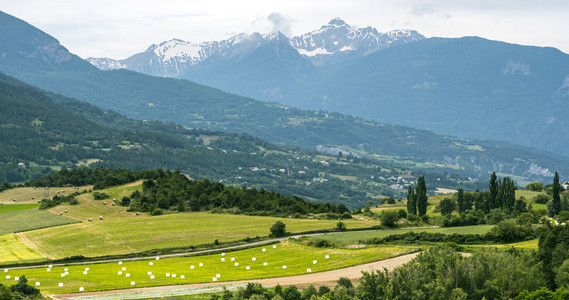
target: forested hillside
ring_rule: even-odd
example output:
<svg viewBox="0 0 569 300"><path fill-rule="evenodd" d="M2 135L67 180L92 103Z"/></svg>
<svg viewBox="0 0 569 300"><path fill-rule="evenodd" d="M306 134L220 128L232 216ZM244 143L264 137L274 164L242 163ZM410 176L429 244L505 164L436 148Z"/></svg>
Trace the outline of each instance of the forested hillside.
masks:
<svg viewBox="0 0 569 300"><path fill-rule="evenodd" d="M0 74L0 158L0 181L19 182L55 172L61 168L83 166L98 166L123 168L134 170L161 168L173 170L178 169L196 179L208 178L212 181L237 186L244 186L275 191L291 196L296 195L318 202L343 203L351 207L364 206L370 201L376 201L385 196L402 197L401 185L411 183L417 175L412 171L385 165L352 156L342 157L304 150L296 147L271 144L249 136L186 128L173 124L134 120L110 111L104 111L92 105L57 95L47 93L6 76ZM433 186L476 188L478 183L456 175L432 174Z"/></svg>

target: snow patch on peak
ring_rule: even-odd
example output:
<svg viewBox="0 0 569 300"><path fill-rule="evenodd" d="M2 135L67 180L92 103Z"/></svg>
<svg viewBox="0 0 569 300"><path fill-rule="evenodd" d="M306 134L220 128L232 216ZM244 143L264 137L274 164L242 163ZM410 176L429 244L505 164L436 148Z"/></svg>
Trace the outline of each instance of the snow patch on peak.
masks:
<svg viewBox="0 0 569 300"><path fill-rule="evenodd" d="M177 39L172 39L172 40L164 42L157 46L153 50L154 54L159 57L164 61L170 60L177 57L183 57L192 60L200 60L204 54L202 52L203 48L207 46L207 43L195 43L187 42Z"/></svg>
<svg viewBox="0 0 569 300"><path fill-rule="evenodd" d="M85 60L87 61L99 69L102 70L106 71L120 69L125 69L128 67L120 61L109 58L96 58L90 57Z"/></svg>
<svg viewBox="0 0 569 300"><path fill-rule="evenodd" d="M296 50L302 55L312 57L312 56L321 55L330 55L334 53L332 53L323 48L317 48L312 50L298 49Z"/></svg>

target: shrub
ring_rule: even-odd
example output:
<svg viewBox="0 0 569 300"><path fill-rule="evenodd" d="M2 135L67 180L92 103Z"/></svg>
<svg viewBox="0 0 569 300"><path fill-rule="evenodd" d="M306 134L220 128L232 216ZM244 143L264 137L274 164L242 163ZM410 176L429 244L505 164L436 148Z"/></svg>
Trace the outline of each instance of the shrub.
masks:
<svg viewBox="0 0 569 300"><path fill-rule="evenodd" d="M129 206L131 202L131 198L127 196L124 196L121 200L121 205L124 206Z"/></svg>
<svg viewBox="0 0 569 300"><path fill-rule="evenodd" d="M397 211L393 210L385 210L380 216L380 220L382 223L382 224L386 226L391 227L395 226L395 224L399 219L399 215Z"/></svg>
<svg viewBox="0 0 569 300"><path fill-rule="evenodd" d="M320 248L332 248L336 246L334 243L328 240L319 240L315 241L311 241L307 244L310 246L312 246Z"/></svg>
<svg viewBox="0 0 569 300"><path fill-rule="evenodd" d="M531 183L530 183L525 187L527 190L540 192L544 190L545 186L542 183L538 182L533 182Z"/></svg>
<svg viewBox="0 0 569 300"><path fill-rule="evenodd" d="M109 195L103 192L94 192L93 194L93 198L96 200L101 200L109 198Z"/></svg>
<svg viewBox="0 0 569 300"><path fill-rule="evenodd" d="M346 223L339 221L338 223L337 221L336 228L339 230L343 231L347 229L347 227Z"/></svg>
<svg viewBox="0 0 569 300"><path fill-rule="evenodd" d="M547 204L550 198L548 195L544 194L537 194L533 199L535 203L542 204Z"/></svg>
<svg viewBox="0 0 569 300"><path fill-rule="evenodd" d="M419 221L420 219L417 215L413 214L408 214L407 217L407 219L411 222Z"/></svg>
<svg viewBox="0 0 569 300"><path fill-rule="evenodd" d="M561 222L565 222L569 220L569 211L564 210L560 212L559 213L557 216L558 221Z"/></svg>
<svg viewBox="0 0 569 300"><path fill-rule="evenodd" d="M70 195L64 196L60 195L56 195L51 199L42 199L40 203L40 209L43 209L42 210L51 208L63 203L63 202L67 202L72 205L74 205L79 204L78 200L73 197L75 196Z"/></svg>
<svg viewBox="0 0 569 300"><path fill-rule="evenodd" d="M153 209L150 213L150 216L154 216L161 215L164 213L162 209L158 208Z"/></svg>
<svg viewBox="0 0 569 300"><path fill-rule="evenodd" d="M529 226L538 222L539 218L534 215L534 214L527 212L520 214L517 219L517 223L520 225L527 226Z"/></svg>
<svg viewBox="0 0 569 300"><path fill-rule="evenodd" d="M270 236L275 237L282 237L286 235L286 224L280 221L278 221L270 227Z"/></svg>
<svg viewBox="0 0 569 300"><path fill-rule="evenodd" d="M507 221L503 221L499 223L489 231L486 235L487 239L499 242L506 242L506 243L534 238L535 236L534 232L529 228L518 225L513 221L509 220Z"/></svg>
<svg viewBox="0 0 569 300"><path fill-rule="evenodd" d="M22 275L19 279L18 283L14 285L10 286L10 288L9 288L12 292L25 298L33 298L35 299L42 298L41 295L40 291L36 288L27 284L27 280L28 281L24 275ZM12 298L6 298L9 299L19 299L16 297Z"/></svg>
<svg viewBox="0 0 569 300"><path fill-rule="evenodd" d="M504 214L500 209L497 208L493 210L488 214L488 223L491 224L497 224L505 219L505 215Z"/></svg>

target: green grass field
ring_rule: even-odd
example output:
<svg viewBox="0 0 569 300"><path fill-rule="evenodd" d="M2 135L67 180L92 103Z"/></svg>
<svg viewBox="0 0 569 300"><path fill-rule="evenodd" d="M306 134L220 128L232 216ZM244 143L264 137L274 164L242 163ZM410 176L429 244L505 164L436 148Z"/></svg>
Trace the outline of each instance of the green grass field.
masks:
<svg viewBox="0 0 569 300"><path fill-rule="evenodd" d="M50 212L56 214L63 213L67 217L82 221L87 221L89 218L94 219L98 219L100 215L105 219L111 219L136 217L136 213L132 212L127 212L128 207L123 207L118 204L122 198L122 197L131 195L136 190L141 190L142 186L141 185L142 181L138 181L133 183L98 191L108 194L110 198L103 200L94 200L92 193L79 195L75 198L80 202L80 205L71 205L65 204L54 207L48 210ZM117 199L117 205L113 206L113 199ZM141 213L141 216L147 214ZM68 213L64 213L66 209Z"/></svg>
<svg viewBox="0 0 569 300"><path fill-rule="evenodd" d="M20 242L15 234L5 234L0 236L0 265L9 263L18 262L34 262L43 260L44 258L31 249L26 246L21 242Z"/></svg>
<svg viewBox="0 0 569 300"><path fill-rule="evenodd" d="M45 197L45 189L39 187L35 189L31 187L24 187L20 188L9 189L0 193L0 203L5 204L29 204L36 203ZM63 190L68 194L79 191L88 190L92 188L92 186L79 187L79 190L74 190L70 187L51 187L49 191L49 196L52 197L57 194L58 190L61 194ZM14 198L17 201L13 201Z"/></svg>
<svg viewBox="0 0 569 300"><path fill-rule="evenodd" d="M19 270L9 270L0 277L0 283L11 284L15 283L15 277L25 275L31 285L39 281L42 292L50 294L79 292L79 288L83 287L85 291L93 291L128 288L133 287L130 282L135 282L135 287L155 286L207 282L212 282L214 277L221 275L216 281L227 281L274 277L301 274L307 273L307 269L316 272L361 264L416 251L416 246L382 246L356 250L340 249L324 249L309 247L293 241L284 241L277 244L275 249L271 245L232 252L228 252L225 256L219 254L191 257L163 258L159 260L131 261L125 261L121 266L117 262L111 263L76 266L67 266L69 275L61 277L65 267L54 267L48 273L46 268ZM90 268L87 274L82 274L86 267ZM156 277L152 279L147 272L151 272ZM262 252L262 248L266 248L266 252ZM225 258L225 262L221 261L221 257ZM317 260L317 264L313 264L313 260ZM125 277L128 272L131 277ZM64 285L59 288L59 282ZM329 259L324 258L329 254ZM235 266L236 261L240 266ZM10 275L10 279L5 278Z"/></svg>
<svg viewBox="0 0 569 300"><path fill-rule="evenodd" d="M258 236L263 237L268 236L270 227L277 221L281 221L285 223L288 232L299 232L324 229L332 229L336 227L337 220L291 219L223 214L214 214L202 212L194 213L176 213L153 217L139 216L132 218L126 218L105 220L93 219L93 222L85 222L52 228L40 229L22 234L35 245L41 255L54 259L67 257L75 255L83 255L89 257L135 253L155 249L186 247L209 243L213 243L216 239L220 242L230 242ZM368 227L378 225L378 221L343 220L349 228Z"/></svg>
<svg viewBox="0 0 569 300"><path fill-rule="evenodd" d="M14 204L10 205L1 205L0 208L0 214L2 213L19 211L24 210L30 209L39 208L40 204Z"/></svg>
<svg viewBox="0 0 569 300"><path fill-rule="evenodd" d="M486 248L490 247L503 248L508 248L513 247L520 248L524 248L536 250L538 249L538 239L534 239L532 240L519 242L506 244L502 244L484 245L480 245L468 246L474 248L478 247L482 247Z"/></svg>
<svg viewBox="0 0 569 300"><path fill-rule="evenodd" d="M369 231L348 232L330 233L323 235L312 236L311 238L336 242L347 243L357 243L358 241L373 238L381 238L395 234L403 234L409 232L423 232L436 233L451 234L455 233L462 234L484 234L490 230L494 225L478 225L476 226L448 227L440 228L412 228L390 229L385 229Z"/></svg>
<svg viewBox="0 0 569 300"><path fill-rule="evenodd" d="M56 215L45 211L41 211L35 207L31 209L22 210L0 213L0 235L5 234L32 230L36 229L56 226L74 223L78 221L62 216Z"/></svg>

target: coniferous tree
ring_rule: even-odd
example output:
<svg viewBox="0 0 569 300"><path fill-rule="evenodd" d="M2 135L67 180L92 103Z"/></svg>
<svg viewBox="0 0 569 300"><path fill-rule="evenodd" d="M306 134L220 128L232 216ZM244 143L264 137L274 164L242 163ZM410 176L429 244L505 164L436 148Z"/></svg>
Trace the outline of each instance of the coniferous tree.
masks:
<svg viewBox="0 0 569 300"><path fill-rule="evenodd" d="M504 197L505 191L502 179L499 179L497 183L497 192L495 200L494 207L495 208L503 209L504 207Z"/></svg>
<svg viewBox="0 0 569 300"><path fill-rule="evenodd" d="M503 207L510 210L511 212L514 208L515 200L515 186L513 181L509 177L505 177L502 181L502 187L501 185L502 195Z"/></svg>
<svg viewBox="0 0 569 300"><path fill-rule="evenodd" d="M407 197L407 208L408 214L412 214L416 215L417 214L417 210L416 199L413 187L411 186L410 185L408 190Z"/></svg>
<svg viewBox="0 0 569 300"><path fill-rule="evenodd" d="M427 206L427 201L428 199L426 193L427 192L425 180L424 176L418 177L418 181L415 193L416 204L419 217L420 216L422 216L426 214Z"/></svg>
<svg viewBox="0 0 569 300"><path fill-rule="evenodd" d="M498 186L497 177L495 172L493 172L491 176L490 182L489 185L489 191L490 193L487 205L490 210L496 208L496 203L498 192Z"/></svg>
<svg viewBox="0 0 569 300"><path fill-rule="evenodd" d="M465 200L464 194L464 190L461 188L459 188L457 194L457 199L458 211L459 213L466 212L467 208L467 204Z"/></svg>
<svg viewBox="0 0 569 300"><path fill-rule="evenodd" d="M559 177L557 170L554 176L553 185L552 190L553 188L553 197L552 202L554 214L557 215L561 210L560 190Z"/></svg>

